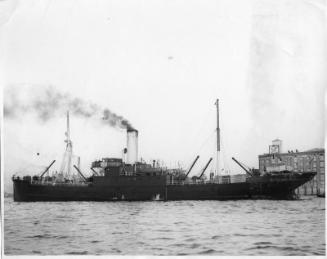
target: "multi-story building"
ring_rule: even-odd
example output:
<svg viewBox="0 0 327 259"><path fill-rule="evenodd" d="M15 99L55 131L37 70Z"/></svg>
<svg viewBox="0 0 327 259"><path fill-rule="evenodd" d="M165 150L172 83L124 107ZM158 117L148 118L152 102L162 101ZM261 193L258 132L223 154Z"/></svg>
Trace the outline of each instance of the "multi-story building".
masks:
<svg viewBox="0 0 327 259"><path fill-rule="evenodd" d="M259 156L259 168L261 172L266 171L268 172L274 169L278 168L285 169L297 172L308 171L316 171L317 175L309 182L308 182L296 190L298 193L307 195L314 194L325 194L325 150L322 148L316 148L305 151L291 150L286 151L288 152L283 152L282 147L282 141L276 138L269 147L269 153L264 154Z"/></svg>

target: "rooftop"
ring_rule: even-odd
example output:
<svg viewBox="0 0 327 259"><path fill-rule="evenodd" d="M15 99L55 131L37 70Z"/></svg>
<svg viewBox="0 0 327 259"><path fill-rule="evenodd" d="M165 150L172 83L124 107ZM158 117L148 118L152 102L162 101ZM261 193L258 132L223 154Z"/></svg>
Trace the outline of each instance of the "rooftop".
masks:
<svg viewBox="0 0 327 259"><path fill-rule="evenodd" d="M313 153L318 153L322 152L325 153L325 149L323 148L315 148L311 149L303 151L297 151L297 152L294 150L289 150L292 151L291 154L296 154ZM287 152L284 152L282 153L275 153L276 156L277 155L287 155L291 153ZM262 154L258 156L265 156L274 155L275 154L266 153Z"/></svg>

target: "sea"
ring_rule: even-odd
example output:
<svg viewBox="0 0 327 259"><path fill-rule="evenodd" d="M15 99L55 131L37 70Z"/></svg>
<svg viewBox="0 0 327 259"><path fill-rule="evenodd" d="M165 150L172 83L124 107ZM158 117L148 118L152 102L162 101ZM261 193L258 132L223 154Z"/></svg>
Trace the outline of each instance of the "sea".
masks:
<svg viewBox="0 0 327 259"><path fill-rule="evenodd" d="M29 203L13 202L12 196L4 199L4 255L167 255L289 255L325 255L325 199L312 196L305 196L298 200L250 200L228 201L177 201L121 202L33 202Z"/></svg>

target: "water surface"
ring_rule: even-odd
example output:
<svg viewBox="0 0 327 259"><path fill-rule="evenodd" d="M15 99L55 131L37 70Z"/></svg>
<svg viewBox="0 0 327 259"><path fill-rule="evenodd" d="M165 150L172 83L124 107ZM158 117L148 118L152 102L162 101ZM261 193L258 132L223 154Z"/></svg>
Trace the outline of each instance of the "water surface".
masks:
<svg viewBox="0 0 327 259"><path fill-rule="evenodd" d="M61 255L65 254L116 255L325 255L325 199L311 196L294 201L258 200L226 201L205 201L131 202L37 202L29 203L13 202L11 198L5 198L4 235L4 252L8 255Z"/></svg>

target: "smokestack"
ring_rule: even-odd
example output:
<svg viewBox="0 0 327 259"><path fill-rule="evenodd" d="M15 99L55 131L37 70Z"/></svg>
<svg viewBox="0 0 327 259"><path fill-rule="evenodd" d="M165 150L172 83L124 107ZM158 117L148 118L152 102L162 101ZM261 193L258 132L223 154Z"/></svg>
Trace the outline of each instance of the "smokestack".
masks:
<svg viewBox="0 0 327 259"><path fill-rule="evenodd" d="M127 152L126 163L129 164L135 164L138 160L138 131L135 129L130 128L128 129L127 130Z"/></svg>

